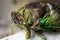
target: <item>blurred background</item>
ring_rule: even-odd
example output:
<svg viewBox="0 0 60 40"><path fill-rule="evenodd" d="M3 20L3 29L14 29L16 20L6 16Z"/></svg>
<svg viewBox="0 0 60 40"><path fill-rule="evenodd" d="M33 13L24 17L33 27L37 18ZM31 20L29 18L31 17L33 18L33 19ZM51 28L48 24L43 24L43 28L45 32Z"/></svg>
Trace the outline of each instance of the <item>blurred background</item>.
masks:
<svg viewBox="0 0 60 40"><path fill-rule="evenodd" d="M11 24L12 22L11 15L10 15L12 11L14 11L18 10L18 6L17 8L13 3L13 0L0 0L0 38L7 37L5 36L11 35ZM15 29L15 33L19 30L15 28L14 31Z"/></svg>
<svg viewBox="0 0 60 40"><path fill-rule="evenodd" d="M41 1L46 2L52 2L59 6L60 8L60 1L58 0L0 0L0 38L1 38L11 35L11 27L12 29L11 25L13 21L12 20L11 15L10 15L12 11L16 11L23 6L28 3L40 1L43 2ZM20 30L15 27L13 29L14 34L15 33L16 33L20 31Z"/></svg>

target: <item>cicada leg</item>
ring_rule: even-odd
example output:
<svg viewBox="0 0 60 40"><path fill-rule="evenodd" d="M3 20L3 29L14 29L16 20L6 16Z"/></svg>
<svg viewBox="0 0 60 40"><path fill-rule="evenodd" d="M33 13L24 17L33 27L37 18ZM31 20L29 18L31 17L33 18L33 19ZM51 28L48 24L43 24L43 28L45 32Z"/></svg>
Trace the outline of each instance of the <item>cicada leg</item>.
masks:
<svg viewBox="0 0 60 40"><path fill-rule="evenodd" d="M16 27L15 23L12 23L11 26L11 30L10 34L13 35L14 33L14 27Z"/></svg>
<svg viewBox="0 0 60 40"><path fill-rule="evenodd" d="M35 30L36 34L40 36L42 40L47 40L45 36L43 34L41 30Z"/></svg>
<svg viewBox="0 0 60 40"><path fill-rule="evenodd" d="M26 40L30 39L31 35L31 31L29 30L27 30L26 36Z"/></svg>

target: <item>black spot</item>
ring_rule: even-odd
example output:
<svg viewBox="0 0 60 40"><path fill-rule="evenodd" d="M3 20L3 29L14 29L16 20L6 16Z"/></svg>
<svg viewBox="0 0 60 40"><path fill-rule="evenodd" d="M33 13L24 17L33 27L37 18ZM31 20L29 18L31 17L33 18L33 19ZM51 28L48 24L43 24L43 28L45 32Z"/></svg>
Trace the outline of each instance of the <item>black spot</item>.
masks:
<svg viewBox="0 0 60 40"><path fill-rule="evenodd" d="M40 6L40 3L38 2L34 2L36 3L31 3L27 5L27 7L36 8Z"/></svg>

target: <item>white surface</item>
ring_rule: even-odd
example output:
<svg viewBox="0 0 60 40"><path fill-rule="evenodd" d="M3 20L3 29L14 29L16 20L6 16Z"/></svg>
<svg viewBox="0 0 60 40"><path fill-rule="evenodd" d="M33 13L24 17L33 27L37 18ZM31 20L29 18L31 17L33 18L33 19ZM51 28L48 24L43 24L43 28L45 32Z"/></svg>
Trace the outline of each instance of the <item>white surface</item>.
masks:
<svg viewBox="0 0 60 40"><path fill-rule="evenodd" d="M22 32L22 31L18 33L10 36L6 37L0 40L8 40L6 39L11 40L25 40L25 32Z"/></svg>
<svg viewBox="0 0 60 40"><path fill-rule="evenodd" d="M20 31L20 32L15 34L11 36L6 37L1 39L0 40L26 40L25 37L26 31ZM47 32L44 33L47 39L48 40L60 40L60 34L58 33L45 33ZM35 34L35 36L29 40L41 40L41 39L38 35Z"/></svg>

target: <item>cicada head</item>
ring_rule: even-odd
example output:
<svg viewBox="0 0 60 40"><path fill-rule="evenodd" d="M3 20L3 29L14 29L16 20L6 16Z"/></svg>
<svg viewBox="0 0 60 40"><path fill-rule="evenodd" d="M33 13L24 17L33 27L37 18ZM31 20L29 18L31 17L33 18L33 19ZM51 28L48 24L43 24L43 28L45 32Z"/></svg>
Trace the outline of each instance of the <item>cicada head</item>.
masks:
<svg viewBox="0 0 60 40"><path fill-rule="evenodd" d="M11 14L12 18L14 22L14 23L19 24L21 24L23 22L23 18L22 18L21 14L17 13L19 12L14 12L14 10Z"/></svg>
<svg viewBox="0 0 60 40"><path fill-rule="evenodd" d="M17 12L13 11L11 14L12 19L16 25L20 28L24 29L24 28L23 24L24 20L22 16L22 15Z"/></svg>
<svg viewBox="0 0 60 40"><path fill-rule="evenodd" d="M11 15L14 22L16 24L19 26L20 26L26 29L31 28L29 27L33 25L32 22L33 24L32 19L32 15L29 10L28 8L21 7L23 8L20 9L16 12L12 12Z"/></svg>

